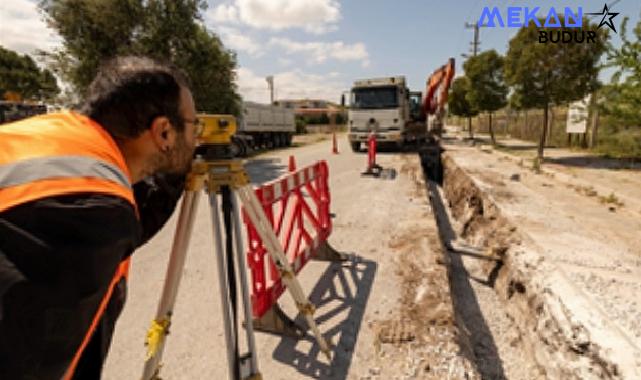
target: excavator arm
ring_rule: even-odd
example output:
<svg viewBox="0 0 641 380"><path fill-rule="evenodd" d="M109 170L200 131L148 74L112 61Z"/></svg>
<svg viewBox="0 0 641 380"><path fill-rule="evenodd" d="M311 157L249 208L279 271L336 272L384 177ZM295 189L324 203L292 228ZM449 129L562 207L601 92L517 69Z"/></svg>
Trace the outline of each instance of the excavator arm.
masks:
<svg viewBox="0 0 641 380"><path fill-rule="evenodd" d="M427 128L429 136L441 136L443 125L443 118L445 114L445 107L447 103L447 98L450 85L454 76L455 68L455 62L454 58L450 58L447 63L432 73L427 79L425 95L422 103L421 112L421 119L427 123ZM428 119L428 115L433 115L432 119Z"/></svg>
<svg viewBox="0 0 641 380"><path fill-rule="evenodd" d="M426 84L426 89L422 107L422 116L438 114L442 114L442 113L447 102L447 96L455 71L455 62L454 58L450 58L447 64L434 71L428 78Z"/></svg>

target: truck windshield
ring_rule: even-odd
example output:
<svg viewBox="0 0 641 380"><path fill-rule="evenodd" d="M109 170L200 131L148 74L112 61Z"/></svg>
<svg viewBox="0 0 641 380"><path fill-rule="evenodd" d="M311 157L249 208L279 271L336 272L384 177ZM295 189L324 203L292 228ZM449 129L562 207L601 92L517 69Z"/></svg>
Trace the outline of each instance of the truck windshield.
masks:
<svg viewBox="0 0 641 380"><path fill-rule="evenodd" d="M422 98L422 94L419 92L414 92L410 93L410 113L413 118L417 118L419 117L421 112Z"/></svg>
<svg viewBox="0 0 641 380"><path fill-rule="evenodd" d="M393 86L387 86L383 87L354 88L352 91L351 107L355 109L365 109L388 108L394 108L398 107L398 102L397 87Z"/></svg>

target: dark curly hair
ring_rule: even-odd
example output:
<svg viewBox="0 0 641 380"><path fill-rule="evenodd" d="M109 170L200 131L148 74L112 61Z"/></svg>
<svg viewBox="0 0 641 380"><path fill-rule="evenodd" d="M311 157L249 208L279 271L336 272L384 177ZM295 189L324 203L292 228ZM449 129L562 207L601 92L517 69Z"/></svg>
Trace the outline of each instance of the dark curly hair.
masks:
<svg viewBox="0 0 641 380"><path fill-rule="evenodd" d="M184 123L179 111L181 87L189 88L188 77L171 64L165 64L147 57L131 56L125 56L112 59L101 66L97 75L88 88L86 99L79 111L97 122L111 134L115 139L132 138L139 136L142 132L149 128L156 117L165 116L169 119L178 131L184 130Z"/></svg>

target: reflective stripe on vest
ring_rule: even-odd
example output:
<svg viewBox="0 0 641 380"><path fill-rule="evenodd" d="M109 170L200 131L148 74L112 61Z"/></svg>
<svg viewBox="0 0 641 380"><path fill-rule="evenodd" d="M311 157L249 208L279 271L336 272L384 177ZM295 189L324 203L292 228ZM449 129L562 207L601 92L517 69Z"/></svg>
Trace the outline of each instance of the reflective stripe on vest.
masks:
<svg viewBox="0 0 641 380"><path fill-rule="evenodd" d="M125 199L136 209L129 170L121 153L115 142L103 128L85 116L69 112L39 116L0 126L0 212L25 203L48 197L79 193L95 193L111 195ZM127 277L130 260L128 259L120 263L83 339L77 350L63 379L71 379L81 356L84 350L100 321L116 284L123 278Z"/></svg>
<svg viewBox="0 0 641 380"><path fill-rule="evenodd" d="M111 164L92 158L77 156L61 156L57 157L45 157L28 159L9 164L0 165L0 212L17 205L45 197L84 192L103 193L119 196L134 204L131 186L125 174L118 168Z"/></svg>
<svg viewBox="0 0 641 380"><path fill-rule="evenodd" d="M125 175L115 166L106 162L82 156L59 156L57 157L49 157L35 158L19 161L12 164L0 165L0 188L20 185L44 179L61 178L72 178L83 177L100 178L116 182L125 187L130 189L131 185Z"/></svg>

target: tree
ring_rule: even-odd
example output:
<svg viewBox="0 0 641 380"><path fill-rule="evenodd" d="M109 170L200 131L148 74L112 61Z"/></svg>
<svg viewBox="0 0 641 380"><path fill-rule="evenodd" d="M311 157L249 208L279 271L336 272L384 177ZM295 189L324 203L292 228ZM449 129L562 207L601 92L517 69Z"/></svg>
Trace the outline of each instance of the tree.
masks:
<svg viewBox="0 0 641 380"><path fill-rule="evenodd" d="M48 100L54 97L59 91L56 79L50 71L45 69L41 70L30 56L26 55L20 55L13 51L4 48L0 45L0 98L8 92L18 93L21 98L26 99Z"/></svg>
<svg viewBox="0 0 641 380"><path fill-rule="evenodd" d="M198 26L191 42L192 46L186 52L185 56L177 59L177 64L185 70L190 76L194 95L194 99L199 110L210 112L240 115L240 97L236 91L235 78L236 56L225 49L219 38L206 30L204 26Z"/></svg>
<svg viewBox="0 0 641 380"><path fill-rule="evenodd" d="M507 103L506 96L508 91L504 81L504 59L494 50L488 50L476 56L470 57L464 64L465 73L469 80L469 90L466 96L467 99L474 108L481 112L488 112L489 118L489 130L492 142L495 146L496 142L492 125L492 113L505 106Z"/></svg>
<svg viewBox="0 0 641 380"><path fill-rule="evenodd" d="M641 21L639 21L633 31L636 41L630 40L627 35L627 24L630 18L626 17L621 25L620 35L623 42L620 48L616 49L610 43L608 47L608 66L618 69L613 76L611 84L604 89L604 93L606 100L603 106L604 113L612 118L617 122L625 126L641 126Z"/></svg>
<svg viewBox="0 0 641 380"><path fill-rule="evenodd" d="M472 128L471 118L478 115L478 111L469 101L467 97L470 90L470 80L465 76L457 78L453 81L448 99L448 111L455 116L466 117L468 120L468 130L471 138L474 138Z"/></svg>
<svg viewBox="0 0 641 380"><path fill-rule="evenodd" d="M55 71L72 85L76 93L82 97L102 62L118 55L131 54L145 55L165 61L169 61L186 72L191 81L194 98L199 111L239 114L239 99L234 82L235 76L236 58L233 52L227 50L217 36L207 31L201 22L200 14L206 7L205 0L104 0L98 1L76 0L41 0L39 6L44 12L49 25L55 29L63 39L63 47L56 51L44 53Z"/></svg>
<svg viewBox="0 0 641 380"><path fill-rule="evenodd" d="M505 63L505 75L507 83L512 86L514 103L521 108L539 108L544 110L544 118L538 150L537 163L542 162L548 125L549 106L563 104L581 99L598 88L599 61L605 49L605 42L608 36L604 29L599 29L584 18L582 29L561 27L557 28L539 28L533 23L520 29L516 36L510 40ZM566 32L571 34L594 32L596 36L594 42L539 43L539 31L545 31L549 34ZM565 25L563 17L559 17L561 25Z"/></svg>

